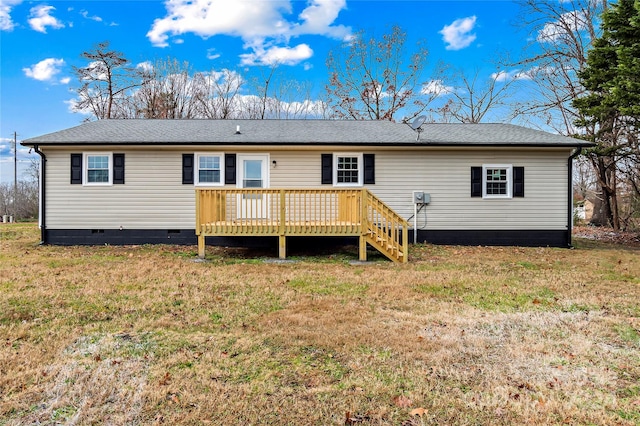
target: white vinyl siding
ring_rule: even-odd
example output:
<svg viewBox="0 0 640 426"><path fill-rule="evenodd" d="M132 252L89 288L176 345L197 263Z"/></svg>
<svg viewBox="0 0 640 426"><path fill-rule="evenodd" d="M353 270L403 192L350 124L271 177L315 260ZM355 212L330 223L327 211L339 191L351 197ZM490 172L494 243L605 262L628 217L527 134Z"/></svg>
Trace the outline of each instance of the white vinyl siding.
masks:
<svg viewBox="0 0 640 426"><path fill-rule="evenodd" d="M154 152L129 150L119 147L115 152L126 152L127 181L125 185L95 186L69 185L70 161L70 153L78 151L47 149L46 210L46 223L48 229L119 229L122 225L123 229L185 229L194 228L195 208L195 191L193 185L182 185L181 180L182 161L181 151L162 151Z"/></svg>
<svg viewBox="0 0 640 426"><path fill-rule="evenodd" d="M429 152L383 153L376 155L376 185L367 187L404 217L409 218L413 213L413 206L410 202L413 190L429 193L432 201L418 214L418 229L447 230L565 230L567 223L567 161L570 151L565 149L556 151L522 150L518 152L491 150L476 151L446 150ZM525 197L511 198L499 198L488 200L478 197L470 197L470 167L483 164L510 164L524 167L526 176L525 187Z"/></svg>
<svg viewBox="0 0 640 426"><path fill-rule="evenodd" d="M364 146L361 151L375 153L376 185L363 185L407 219L413 214L412 191L423 191L431 195L431 202L418 215L418 227L422 229L443 230L565 230L567 223L567 161L570 149L482 149L433 149L402 151L391 149L377 150ZM70 154L78 149L47 148L47 201L47 227L51 229L116 229L120 227L132 229L193 229L195 216L195 190L193 185L182 185L182 153L189 152L183 147L132 149L120 146L112 150L126 154L127 184L106 187L74 185L69 184ZM338 147L299 148L295 151L267 148L262 152L269 153L269 188L308 188L327 189L321 183L321 153L338 151ZM470 167L484 164L508 164L526 168L525 197L485 200L479 197L470 197ZM243 154L233 147L217 147L215 152Z"/></svg>
<svg viewBox="0 0 640 426"><path fill-rule="evenodd" d="M446 230L506 230L527 229L554 230L567 229L567 159L571 152L567 149L545 150L526 149L513 154L513 149L465 151L461 150L385 151L376 150L366 147L363 151L375 153L376 185L363 185L407 219L413 215L412 191L423 191L431 195L431 202L418 214L418 225L421 229ZM484 164L506 164L525 167L525 197L486 200L470 197L470 167ZM270 159L277 161L277 167L271 169L271 188L327 188L321 184L320 153L332 150L325 149L321 151L273 152Z"/></svg>

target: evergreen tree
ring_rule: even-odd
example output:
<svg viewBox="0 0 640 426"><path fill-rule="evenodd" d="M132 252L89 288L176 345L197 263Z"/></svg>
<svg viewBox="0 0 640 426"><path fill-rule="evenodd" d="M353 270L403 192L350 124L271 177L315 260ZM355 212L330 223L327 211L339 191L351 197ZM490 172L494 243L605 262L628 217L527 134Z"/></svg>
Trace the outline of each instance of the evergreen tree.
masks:
<svg viewBox="0 0 640 426"><path fill-rule="evenodd" d="M618 74L617 78L613 87L613 93L620 108L620 113L637 121L640 119L640 0L636 0L633 5L627 5L630 18L628 22L621 22L623 32L621 34L624 38L624 43L621 43L617 50L618 60L617 68Z"/></svg>
<svg viewBox="0 0 640 426"><path fill-rule="evenodd" d="M587 91L585 95L574 100L573 104L584 118L577 120L575 124L585 129L597 146L587 151L596 172L601 191L602 207L602 214L608 223L596 223L601 225L608 224L615 229L620 229L620 220L618 208L618 186L619 174L624 171L619 165L630 156L637 156L634 114L638 117L640 93L639 88L640 57L638 53L640 38L639 24L640 0L620 0L602 13L602 35L594 41L593 47L588 54L586 67L578 74L582 84Z"/></svg>

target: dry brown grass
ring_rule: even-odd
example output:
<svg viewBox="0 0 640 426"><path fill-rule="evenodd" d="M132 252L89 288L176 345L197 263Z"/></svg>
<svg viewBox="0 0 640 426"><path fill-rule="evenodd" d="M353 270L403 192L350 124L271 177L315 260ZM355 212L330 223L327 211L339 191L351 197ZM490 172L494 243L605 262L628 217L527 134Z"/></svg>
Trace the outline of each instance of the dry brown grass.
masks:
<svg viewBox="0 0 640 426"><path fill-rule="evenodd" d="M292 263L269 263L252 252L208 249L208 262L195 262L195 247L151 246L129 247L38 247L38 231L34 225L13 224L0 226L0 425L45 424L285 424L289 425L574 424L610 424L631 425L640 423L640 250L582 240L576 249L414 246L409 264L398 266L385 261L355 264L357 249L330 257L301 257Z"/></svg>

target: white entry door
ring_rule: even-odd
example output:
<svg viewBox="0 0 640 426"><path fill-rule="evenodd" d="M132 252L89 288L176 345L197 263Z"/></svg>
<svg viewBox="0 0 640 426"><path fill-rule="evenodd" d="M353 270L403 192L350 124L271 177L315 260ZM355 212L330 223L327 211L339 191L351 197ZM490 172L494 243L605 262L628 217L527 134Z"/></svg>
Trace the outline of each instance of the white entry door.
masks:
<svg viewBox="0 0 640 426"><path fill-rule="evenodd" d="M244 189L260 189L269 187L268 176L269 154L239 154L237 158L237 186ZM253 194L250 193L241 195L238 205L238 217L245 219L263 219L269 217L269 204L267 195L258 193Z"/></svg>

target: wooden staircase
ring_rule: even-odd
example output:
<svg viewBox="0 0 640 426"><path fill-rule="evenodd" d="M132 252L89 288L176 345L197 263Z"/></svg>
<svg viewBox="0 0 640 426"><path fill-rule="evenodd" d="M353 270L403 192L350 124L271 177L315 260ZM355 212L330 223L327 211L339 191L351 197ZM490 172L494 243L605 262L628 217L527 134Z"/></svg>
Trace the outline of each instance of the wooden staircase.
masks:
<svg viewBox="0 0 640 426"><path fill-rule="evenodd" d="M405 219L400 216L383 202L370 192L366 190L366 222L365 233L364 237L366 242L394 262L405 263L408 261L408 224Z"/></svg>

